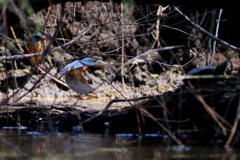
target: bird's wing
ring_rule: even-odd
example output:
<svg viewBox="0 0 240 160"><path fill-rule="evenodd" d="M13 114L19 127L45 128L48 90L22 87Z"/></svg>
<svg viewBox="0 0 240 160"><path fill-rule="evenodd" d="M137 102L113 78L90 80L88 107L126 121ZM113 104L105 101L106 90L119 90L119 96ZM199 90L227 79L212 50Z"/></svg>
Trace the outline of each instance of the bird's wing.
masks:
<svg viewBox="0 0 240 160"><path fill-rule="evenodd" d="M85 64L80 61L82 60L77 60L69 64L72 64L72 68L75 69L86 66Z"/></svg>
<svg viewBox="0 0 240 160"><path fill-rule="evenodd" d="M205 66L201 67L195 68L191 70L186 74L189 75L201 75L202 72L207 73L209 73L209 75L212 71L212 67L208 66Z"/></svg>
<svg viewBox="0 0 240 160"><path fill-rule="evenodd" d="M69 67L68 69L66 65L62 70L61 74L59 75L61 76L65 74L69 69Z"/></svg>
<svg viewBox="0 0 240 160"><path fill-rule="evenodd" d="M73 79L75 79L75 80L85 84L87 84L87 82L85 78L84 78L82 74L85 69L84 68L86 67L83 67L75 69L71 70L68 74L67 72L67 75L70 74L72 75Z"/></svg>
<svg viewBox="0 0 240 160"><path fill-rule="evenodd" d="M94 90L93 89L89 84L81 82L82 81L78 81L69 77L70 76L68 76L67 75L65 80L68 86L74 91L80 94L85 94L85 95L90 93Z"/></svg>
<svg viewBox="0 0 240 160"><path fill-rule="evenodd" d="M90 61L88 62L80 62L85 66L90 66L99 65L99 63L94 62Z"/></svg>
<svg viewBox="0 0 240 160"><path fill-rule="evenodd" d="M73 69L84 67L84 64L80 61L82 60L77 60L75 61L70 63L63 68L61 74L60 73L61 77L63 75L70 70Z"/></svg>

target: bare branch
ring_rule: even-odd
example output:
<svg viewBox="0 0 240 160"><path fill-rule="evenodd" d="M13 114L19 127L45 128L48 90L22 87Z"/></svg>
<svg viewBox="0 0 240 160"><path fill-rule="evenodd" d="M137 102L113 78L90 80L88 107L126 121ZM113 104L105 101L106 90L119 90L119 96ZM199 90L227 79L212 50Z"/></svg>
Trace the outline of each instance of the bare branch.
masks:
<svg viewBox="0 0 240 160"><path fill-rule="evenodd" d="M38 56L42 55L42 52L38 52L40 53L27 54L21 55L6 56L0 56L0 62L6 60L14 60L27 58L31 57Z"/></svg>

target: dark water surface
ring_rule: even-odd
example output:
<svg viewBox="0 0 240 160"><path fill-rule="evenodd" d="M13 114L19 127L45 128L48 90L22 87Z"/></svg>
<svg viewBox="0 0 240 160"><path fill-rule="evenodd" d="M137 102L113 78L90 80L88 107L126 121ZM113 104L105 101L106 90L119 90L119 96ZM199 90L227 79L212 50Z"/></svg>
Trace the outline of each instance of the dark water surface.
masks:
<svg viewBox="0 0 240 160"><path fill-rule="evenodd" d="M182 148L182 147L171 145L168 146L162 142L162 138L152 136L144 137L134 137L131 135L124 134L114 135L86 134L81 134L59 133L53 134L34 132L30 132L22 130L12 129L0 129L0 159L8 160L21 159L40 160L44 159L55 160L65 159L100 160L149 160L171 159L173 160L182 159L192 159L196 160L205 159L214 159L235 160L240 159L240 149L235 148L231 151L226 151L222 146L194 146Z"/></svg>

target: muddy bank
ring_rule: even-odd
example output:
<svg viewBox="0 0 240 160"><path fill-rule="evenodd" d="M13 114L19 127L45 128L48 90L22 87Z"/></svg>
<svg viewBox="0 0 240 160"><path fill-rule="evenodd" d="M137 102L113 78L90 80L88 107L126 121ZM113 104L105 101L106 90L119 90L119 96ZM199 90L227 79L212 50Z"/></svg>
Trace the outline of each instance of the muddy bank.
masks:
<svg viewBox="0 0 240 160"><path fill-rule="evenodd" d="M56 132L91 133L109 134L128 133L135 135L155 134L164 139L165 135L169 136L175 143L182 144L187 142L191 144L195 143L202 144L219 143L223 146L229 138L233 124L236 119L237 108L239 100L239 89L237 80L232 79L217 82L209 85L203 84L200 88L194 89L186 85L180 87L173 92L167 92L161 95L155 96L142 97L137 99L121 100L110 101L104 110L99 111L95 110L91 110L86 106L62 106L58 105L44 106L33 104L18 106L10 106L2 108L1 119L1 126L10 126L20 128L24 128L31 131L56 133ZM232 145L239 145L238 139L233 139L231 142ZM128 107L122 107L121 104L123 101L128 103ZM206 102L207 106L203 106ZM200 97L203 97L202 102ZM22 107L20 110L18 107Z"/></svg>

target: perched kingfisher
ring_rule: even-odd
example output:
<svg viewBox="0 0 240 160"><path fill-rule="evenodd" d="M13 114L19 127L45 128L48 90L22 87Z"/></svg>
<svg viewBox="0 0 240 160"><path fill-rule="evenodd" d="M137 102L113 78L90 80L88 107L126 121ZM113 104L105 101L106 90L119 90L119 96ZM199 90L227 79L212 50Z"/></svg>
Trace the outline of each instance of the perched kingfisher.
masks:
<svg viewBox="0 0 240 160"><path fill-rule="evenodd" d="M65 80L68 86L74 91L80 94L82 94L86 95L90 93L94 90L87 82L85 78L83 77L82 73L90 66L103 66L102 64L97 62L97 59L91 58L88 57L81 60L77 60L67 65L62 69L61 76L65 74L66 74Z"/></svg>
<svg viewBox="0 0 240 160"><path fill-rule="evenodd" d="M187 74L188 78L187 76L184 80L183 78L184 83L187 83L189 80L192 84L196 85L195 84L199 85L201 81L201 84L207 84L214 83L218 81L225 79L223 78L218 78L213 76L217 75L222 75L226 69L228 65L228 61L226 60L220 64L214 69L210 66L206 66L195 68L188 72ZM204 77L204 75L213 75L210 78ZM200 76L202 75L203 77L196 78L192 77L196 75L197 77L198 75Z"/></svg>
<svg viewBox="0 0 240 160"><path fill-rule="evenodd" d="M46 45L49 39L44 36L40 34L32 34L32 38L33 42L28 43L28 47L27 45L28 50L28 54L34 53L43 52L43 48L45 48L42 46ZM41 57L39 56L35 57L32 57L28 58L31 64L36 66L40 63Z"/></svg>
<svg viewBox="0 0 240 160"><path fill-rule="evenodd" d="M187 75L208 75L212 74L217 75L223 74L226 69L228 65L228 61L227 60L223 62L214 69L210 66L206 66L195 68L188 72Z"/></svg>

